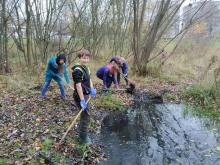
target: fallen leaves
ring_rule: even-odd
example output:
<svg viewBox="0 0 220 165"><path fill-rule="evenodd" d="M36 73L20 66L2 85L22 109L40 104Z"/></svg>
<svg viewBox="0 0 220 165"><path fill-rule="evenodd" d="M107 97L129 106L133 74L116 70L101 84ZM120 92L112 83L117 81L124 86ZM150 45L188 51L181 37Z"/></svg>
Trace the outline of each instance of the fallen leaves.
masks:
<svg viewBox="0 0 220 165"><path fill-rule="evenodd" d="M44 164L48 162L59 164L97 164L100 160L104 159L104 155L102 152L102 146L95 144L88 146L86 151L79 154L76 148L79 148L79 144L75 140L78 134L78 123L74 126L67 136L65 141L60 147L56 149L56 145L59 141L71 122L73 117L77 114L79 110L73 103L72 94L68 95L66 100L62 100L57 89L53 89L53 93L48 91L46 99L41 100L39 99L40 91L30 91L35 89L36 88L30 88L32 90L24 92L20 91L9 91L4 90L0 95L0 152L1 158L8 160L9 164ZM92 99L91 103L93 105L90 111L91 117L91 121L89 127L89 132L96 134L100 132L101 124L101 120L106 112L112 109L105 109L103 112L103 108L97 109L96 108L95 100L99 99L102 96L98 95L95 99ZM120 92L113 94L113 97L117 98L123 101L123 105L129 106L132 102L131 96L126 93Z"/></svg>
<svg viewBox="0 0 220 165"><path fill-rule="evenodd" d="M3 91L0 100L0 153L2 160L4 159L11 164L44 164L47 162L51 162L61 164L70 164L80 162L83 155L78 155L74 149L77 145L74 139L77 135L77 125L69 133L64 144L59 151L54 150L54 146L60 139L74 116L78 113L78 109L72 104L73 100L72 95L67 96L69 100L62 100L58 94L48 92L47 98L43 100L39 100L39 92L34 91L24 93L12 91L12 92ZM101 148L92 147L91 152L86 155L91 157L84 160L91 163L89 164L94 164L97 162L95 157L100 157ZM96 125L94 122L92 130ZM96 156L91 156L94 152Z"/></svg>

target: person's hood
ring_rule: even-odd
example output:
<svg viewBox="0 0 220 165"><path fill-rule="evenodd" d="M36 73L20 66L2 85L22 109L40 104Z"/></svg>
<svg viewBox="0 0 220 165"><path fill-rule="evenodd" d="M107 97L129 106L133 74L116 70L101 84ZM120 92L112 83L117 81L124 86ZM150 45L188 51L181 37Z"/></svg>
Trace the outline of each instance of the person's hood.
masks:
<svg viewBox="0 0 220 165"><path fill-rule="evenodd" d="M61 53L62 54L57 55L56 62L59 66L59 61L60 59L64 59L64 63L66 63L66 59L65 54Z"/></svg>

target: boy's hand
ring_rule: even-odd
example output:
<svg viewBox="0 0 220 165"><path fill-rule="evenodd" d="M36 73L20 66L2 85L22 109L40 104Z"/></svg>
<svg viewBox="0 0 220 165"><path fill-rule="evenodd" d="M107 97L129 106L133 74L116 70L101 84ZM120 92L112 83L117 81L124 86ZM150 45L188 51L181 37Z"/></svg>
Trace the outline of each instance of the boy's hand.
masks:
<svg viewBox="0 0 220 165"><path fill-rule="evenodd" d="M96 89L95 88L91 88L90 91L90 95L91 97L95 97L96 95Z"/></svg>
<svg viewBox="0 0 220 165"><path fill-rule="evenodd" d="M80 101L80 105L81 105L83 111L85 111L85 110L87 106L86 101L84 99Z"/></svg>

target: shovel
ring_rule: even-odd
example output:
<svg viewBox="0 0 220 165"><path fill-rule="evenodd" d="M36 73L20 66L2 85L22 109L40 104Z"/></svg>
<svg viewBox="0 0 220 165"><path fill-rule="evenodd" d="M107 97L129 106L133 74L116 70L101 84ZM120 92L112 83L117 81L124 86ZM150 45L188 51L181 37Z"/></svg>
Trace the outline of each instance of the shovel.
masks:
<svg viewBox="0 0 220 165"><path fill-rule="evenodd" d="M126 87L126 92L132 94L135 88L135 83L134 83L129 79L123 75L123 73L120 72L120 74L122 74L124 79L126 79L128 82L129 87L127 89Z"/></svg>

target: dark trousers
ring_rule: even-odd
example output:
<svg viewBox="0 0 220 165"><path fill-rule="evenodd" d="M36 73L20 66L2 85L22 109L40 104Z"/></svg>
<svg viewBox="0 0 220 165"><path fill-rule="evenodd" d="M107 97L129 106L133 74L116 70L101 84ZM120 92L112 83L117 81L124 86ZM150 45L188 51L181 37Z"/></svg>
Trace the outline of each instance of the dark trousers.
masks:
<svg viewBox="0 0 220 165"><path fill-rule="evenodd" d="M88 107L87 106L86 110L82 111L81 115L80 116L79 131L79 137L82 141L86 140L87 136L88 125L90 120L90 117L87 111L88 111ZM73 95L74 100L76 103L79 109L81 109L80 103L80 99L77 93L75 91Z"/></svg>

